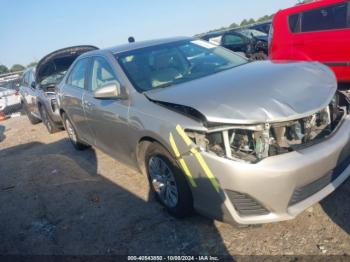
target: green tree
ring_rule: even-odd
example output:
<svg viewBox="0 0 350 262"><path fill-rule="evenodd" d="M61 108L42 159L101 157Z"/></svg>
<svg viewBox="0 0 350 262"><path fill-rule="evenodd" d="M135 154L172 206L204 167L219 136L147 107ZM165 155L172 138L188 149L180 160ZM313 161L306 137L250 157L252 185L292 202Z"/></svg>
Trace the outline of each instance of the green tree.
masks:
<svg viewBox="0 0 350 262"><path fill-rule="evenodd" d="M266 15L262 17L261 17L256 21L258 22L262 22L267 21L271 19L270 16Z"/></svg>
<svg viewBox="0 0 350 262"><path fill-rule="evenodd" d="M24 66L19 64L16 64L12 66L10 70L11 72L22 71L26 68Z"/></svg>
<svg viewBox="0 0 350 262"><path fill-rule="evenodd" d="M0 65L0 74L4 74L9 72L9 69L4 65Z"/></svg>
<svg viewBox="0 0 350 262"><path fill-rule="evenodd" d="M32 62L27 65L27 68L34 67L39 63L35 61Z"/></svg>
<svg viewBox="0 0 350 262"><path fill-rule="evenodd" d="M248 23L247 19L245 19L241 22L240 26L244 26L248 25Z"/></svg>
<svg viewBox="0 0 350 262"><path fill-rule="evenodd" d="M249 19L247 23L250 25L250 24L254 24L255 22L256 21L252 18L250 19Z"/></svg>
<svg viewBox="0 0 350 262"><path fill-rule="evenodd" d="M233 23L228 27L232 28L236 28L240 26L236 23Z"/></svg>

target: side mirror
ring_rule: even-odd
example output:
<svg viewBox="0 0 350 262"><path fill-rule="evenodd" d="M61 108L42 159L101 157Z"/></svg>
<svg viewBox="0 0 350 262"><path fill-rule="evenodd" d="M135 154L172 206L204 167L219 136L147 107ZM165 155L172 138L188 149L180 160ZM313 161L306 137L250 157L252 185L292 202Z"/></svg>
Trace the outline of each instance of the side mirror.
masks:
<svg viewBox="0 0 350 262"><path fill-rule="evenodd" d="M107 84L98 89L94 91L94 97L98 99L122 99L126 96L122 94L122 89L119 83L118 82L114 82L114 83Z"/></svg>
<svg viewBox="0 0 350 262"><path fill-rule="evenodd" d="M35 81L34 80L31 84L31 86L34 90L36 86L36 85Z"/></svg>

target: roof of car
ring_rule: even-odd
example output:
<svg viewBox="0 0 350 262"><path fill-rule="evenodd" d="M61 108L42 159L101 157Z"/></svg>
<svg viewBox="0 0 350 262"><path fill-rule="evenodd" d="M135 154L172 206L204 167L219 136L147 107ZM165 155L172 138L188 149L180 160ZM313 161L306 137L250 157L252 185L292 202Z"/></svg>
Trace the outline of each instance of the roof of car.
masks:
<svg viewBox="0 0 350 262"><path fill-rule="evenodd" d="M287 14L291 13L304 11L310 9L318 8L322 8L324 6L341 3L345 3L347 1L341 0L312 0L310 1L305 1L301 3L286 9L281 10L276 14L283 13L287 13Z"/></svg>
<svg viewBox="0 0 350 262"><path fill-rule="evenodd" d="M124 44L104 49L106 51L110 52L114 54L119 53L145 48L158 45L170 43L180 41L187 40L191 40L194 38L188 37L174 37L170 38L166 38L153 40L143 41L138 41L131 43Z"/></svg>

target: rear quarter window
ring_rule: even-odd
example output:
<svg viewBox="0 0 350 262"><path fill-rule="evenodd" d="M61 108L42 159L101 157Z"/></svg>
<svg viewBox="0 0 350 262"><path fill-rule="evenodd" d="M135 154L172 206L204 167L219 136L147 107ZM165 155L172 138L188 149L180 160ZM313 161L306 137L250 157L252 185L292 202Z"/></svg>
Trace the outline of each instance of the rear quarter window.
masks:
<svg viewBox="0 0 350 262"><path fill-rule="evenodd" d="M308 11L302 13L302 17L301 30L303 32L322 31L326 30L343 29L348 27L348 3L341 3L343 4L338 4Z"/></svg>
<svg viewBox="0 0 350 262"><path fill-rule="evenodd" d="M29 72L27 72L23 75L22 80L22 86L26 87L29 86Z"/></svg>
<svg viewBox="0 0 350 262"><path fill-rule="evenodd" d="M288 20L289 24L289 28L292 33L295 33L300 32L300 14L294 14L290 16L289 16Z"/></svg>

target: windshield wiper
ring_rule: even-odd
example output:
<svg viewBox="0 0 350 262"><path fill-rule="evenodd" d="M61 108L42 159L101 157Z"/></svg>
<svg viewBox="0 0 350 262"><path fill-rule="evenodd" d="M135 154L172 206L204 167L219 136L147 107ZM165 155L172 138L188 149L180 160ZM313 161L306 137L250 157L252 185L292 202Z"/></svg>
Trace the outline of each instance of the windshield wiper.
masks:
<svg viewBox="0 0 350 262"><path fill-rule="evenodd" d="M165 83L167 84L163 84L159 86L155 87L156 88L164 88L174 85L174 83Z"/></svg>

